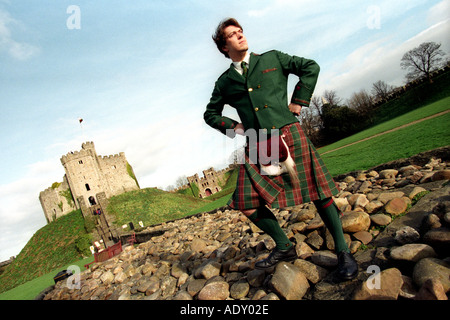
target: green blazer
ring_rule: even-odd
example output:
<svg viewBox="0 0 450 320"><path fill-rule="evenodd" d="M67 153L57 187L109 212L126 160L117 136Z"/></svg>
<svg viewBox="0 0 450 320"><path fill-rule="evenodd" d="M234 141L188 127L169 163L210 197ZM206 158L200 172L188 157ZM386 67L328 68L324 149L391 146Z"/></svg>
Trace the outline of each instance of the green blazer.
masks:
<svg viewBox="0 0 450 320"><path fill-rule="evenodd" d="M287 89L288 75L293 73L299 77L299 81L296 85L290 102L305 106L309 106L313 91L316 84L320 68L315 61L295 56L291 56L281 52L273 50L260 55L251 52L248 75L246 79L236 71L233 65L221 75L215 84L213 92L204 114L204 119L207 124L225 134L227 129L233 129L239 122L222 115L223 108L227 104L235 108L246 131L251 128L264 130L279 129L288 124L299 121L291 112L288 107ZM229 137L235 137L234 131L229 130Z"/></svg>

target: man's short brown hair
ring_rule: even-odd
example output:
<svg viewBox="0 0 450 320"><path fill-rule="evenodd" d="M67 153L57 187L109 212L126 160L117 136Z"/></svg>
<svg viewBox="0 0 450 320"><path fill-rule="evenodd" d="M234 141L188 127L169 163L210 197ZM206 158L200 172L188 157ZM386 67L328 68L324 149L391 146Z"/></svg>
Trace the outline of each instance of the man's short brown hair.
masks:
<svg viewBox="0 0 450 320"><path fill-rule="evenodd" d="M229 26L234 26L239 28L243 30L243 29L236 19L232 18L228 18L222 21L221 21L216 30L214 36L213 34L212 38L216 44L217 47L221 53L225 55L225 57L229 58L229 56L227 52L223 51L223 48L226 44L226 36L224 32L225 28Z"/></svg>

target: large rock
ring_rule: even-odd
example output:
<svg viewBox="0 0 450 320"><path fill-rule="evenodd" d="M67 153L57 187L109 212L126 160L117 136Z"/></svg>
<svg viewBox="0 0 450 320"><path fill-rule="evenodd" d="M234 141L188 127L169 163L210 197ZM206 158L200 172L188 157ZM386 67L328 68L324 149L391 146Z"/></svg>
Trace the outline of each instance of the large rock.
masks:
<svg viewBox="0 0 450 320"><path fill-rule="evenodd" d="M438 252L439 252L443 255L449 256L450 254L450 230L447 228L443 227L441 228L433 229L427 232L423 237L423 241L428 244L434 246Z"/></svg>
<svg viewBox="0 0 450 320"><path fill-rule="evenodd" d="M218 281L216 282L212 282L204 286L201 290L198 295L198 300L224 300L228 298L230 293L229 290L229 285L227 282L223 281Z"/></svg>
<svg viewBox="0 0 450 320"><path fill-rule="evenodd" d="M441 282L435 279L427 279L420 289L418 293L415 295L414 299L417 300L448 300L447 295L446 297L445 291Z"/></svg>
<svg viewBox="0 0 450 320"><path fill-rule="evenodd" d="M395 198L391 200L385 205L384 210L388 213L394 216L396 216L406 212L408 205L407 201L403 197L401 198Z"/></svg>
<svg viewBox="0 0 450 320"><path fill-rule="evenodd" d="M450 289L450 265L442 260L434 258L426 258L421 260L414 266L413 275L413 279L416 284L421 287L428 279L436 279L440 281L444 288L445 292L448 292Z"/></svg>
<svg viewBox="0 0 450 320"><path fill-rule="evenodd" d="M450 170L441 170L436 172L435 172L431 178L432 181L446 180L450 179Z"/></svg>
<svg viewBox="0 0 450 320"><path fill-rule="evenodd" d="M294 263L306 277L311 283L315 284L322 280L328 275L329 271L326 269L308 261L301 259L297 259Z"/></svg>
<svg viewBox="0 0 450 320"><path fill-rule="evenodd" d="M309 284L304 274L302 273L300 268L294 265L285 262L281 262L277 264L274 275L270 281L270 285L275 292L280 296L288 300L301 300L309 288Z"/></svg>
<svg viewBox="0 0 450 320"><path fill-rule="evenodd" d="M382 213L378 214L370 215L370 217L371 221L377 225L381 226L385 226L391 223L392 219L389 215L381 214Z"/></svg>
<svg viewBox="0 0 450 320"><path fill-rule="evenodd" d="M397 175L398 174L398 170L392 169L386 169L379 172L379 177L382 179L394 179Z"/></svg>
<svg viewBox="0 0 450 320"><path fill-rule="evenodd" d="M344 232L356 232L365 230L369 230L368 229L370 225L370 217L367 213L358 211L351 211L349 212L345 212L341 220L342 225Z"/></svg>
<svg viewBox="0 0 450 320"><path fill-rule="evenodd" d="M400 191L397 191L393 192L385 192L380 194L377 199L377 200L381 201L384 204L388 203L391 200L395 198L400 198L404 196L404 192Z"/></svg>
<svg viewBox="0 0 450 320"><path fill-rule="evenodd" d="M394 268L390 268L382 271L377 275L372 275L367 281L363 282L359 288L355 291L354 296L354 300L397 300L399 294L403 283L402 275L399 269ZM379 275L379 281L376 279Z"/></svg>
<svg viewBox="0 0 450 320"><path fill-rule="evenodd" d="M391 258L398 260L403 260L416 262L424 258L436 257L436 253L432 247L428 245L424 244L405 244L405 245L398 247L392 249L390 253Z"/></svg>

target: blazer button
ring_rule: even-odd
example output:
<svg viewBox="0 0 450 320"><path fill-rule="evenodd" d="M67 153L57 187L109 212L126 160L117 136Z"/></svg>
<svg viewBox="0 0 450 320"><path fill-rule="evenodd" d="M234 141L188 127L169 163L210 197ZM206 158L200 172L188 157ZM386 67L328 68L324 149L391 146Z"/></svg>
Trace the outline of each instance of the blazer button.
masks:
<svg viewBox="0 0 450 320"><path fill-rule="evenodd" d="M272 129L276 129L276 127L274 126L272 126Z"/></svg>
<svg viewBox="0 0 450 320"><path fill-rule="evenodd" d="M257 88L260 89L261 87L260 83L259 85L258 83Z"/></svg>
<svg viewBox="0 0 450 320"><path fill-rule="evenodd" d="M258 111L260 109L257 107L256 106L255 111Z"/></svg>
<svg viewBox="0 0 450 320"><path fill-rule="evenodd" d="M248 91L251 92L253 91L253 88L248 88Z"/></svg>
<svg viewBox="0 0 450 320"><path fill-rule="evenodd" d="M264 108L268 108L268 105L265 105Z"/></svg>

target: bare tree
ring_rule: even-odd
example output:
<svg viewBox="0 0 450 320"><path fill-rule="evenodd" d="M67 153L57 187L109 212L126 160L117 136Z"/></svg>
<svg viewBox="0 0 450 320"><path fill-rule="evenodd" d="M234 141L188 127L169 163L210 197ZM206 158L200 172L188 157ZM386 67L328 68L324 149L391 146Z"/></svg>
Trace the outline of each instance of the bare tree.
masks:
<svg viewBox="0 0 450 320"><path fill-rule="evenodd" d="M356 110L360 115L365 116L370 118L372 114L373 108L372 98L370 96L365 90L361 90L360 92L353 93L351 97L348 101L348 106L352 109Z"/></svg>
<svg viewBox="0 0 450 320"><path fill-rule="evenodd" d="M338 106L342 103L342 99L338 97L336 91L332 90L326 90L323 95L324 98L328 101L331 106Z"/></svg>
<svg viewBox="0 0 450 320"><path fill-rule="evenodd" d="M186 175L178 177L175 184L176 188L182 187L183 186L189 183L188 182Z"/></svg>
<svg viewBox="0 0 450 320"><path fill-rule="evenodd" d="M230 155L228 160L230 164L242 164L246 161L244 161L245 155L245 149L244 147L240 147L238 148L231 153L233 154Z"/></svg>
<svg viewBox="0 0 450 320"><path fill-rule="evenodd" d="M372 90L371 92L373 96L374 96L376 100L386 100L388 96L392 91L395 88L392 86L387 84L386 82L380 80L372 84Z"/></svg>
<svg viewBox="0 0 450 320"><path fill-rule="evenodd" d="M432 83L431 74L433 71L440 67L442 61L445 54L442 50L438 49L442 46L434 42L424 42L417 47L405 53L401 60L401 68L407 70L408 72L406 76L407 80L410 81L417 79L424 76Z"/></svg>

